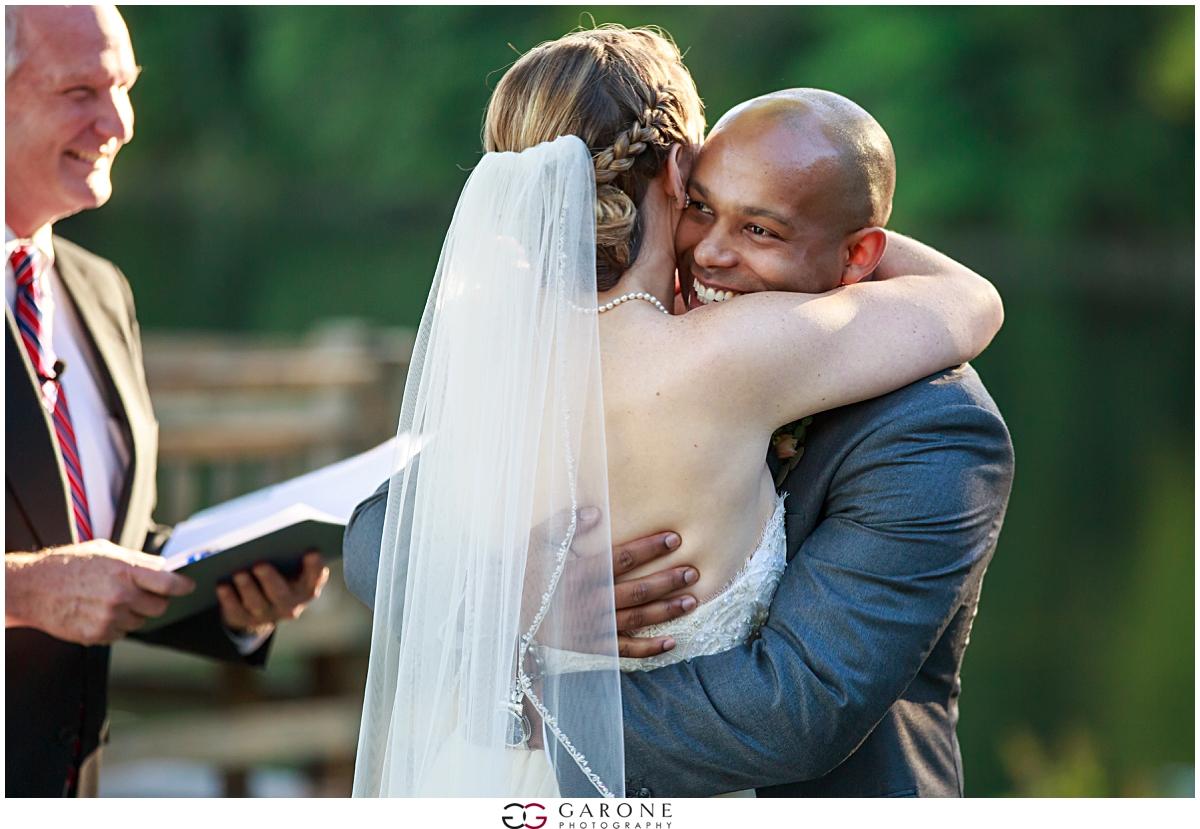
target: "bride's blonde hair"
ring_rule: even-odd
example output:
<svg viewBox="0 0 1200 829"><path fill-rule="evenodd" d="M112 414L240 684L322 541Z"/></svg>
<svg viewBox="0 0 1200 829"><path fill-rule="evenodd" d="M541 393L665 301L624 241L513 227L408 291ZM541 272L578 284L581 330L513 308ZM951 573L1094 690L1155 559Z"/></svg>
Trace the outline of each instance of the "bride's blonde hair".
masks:
<svg viewBox="0 0 1200 829"><path fill-rule="evenodd" d="M485 151L520 151L570 133L581 138L592 152L596 178L597 290L610 290L635 260L641 239L638 209L650 182L661 173L671 146L680 142L687 152L701 144L705 128L703 106L678 49L667 33L651 28L628 29L612 23L595 29L573 32L557 40L539 45L522 56L501 79L489 103L484 126Z"/></svg>

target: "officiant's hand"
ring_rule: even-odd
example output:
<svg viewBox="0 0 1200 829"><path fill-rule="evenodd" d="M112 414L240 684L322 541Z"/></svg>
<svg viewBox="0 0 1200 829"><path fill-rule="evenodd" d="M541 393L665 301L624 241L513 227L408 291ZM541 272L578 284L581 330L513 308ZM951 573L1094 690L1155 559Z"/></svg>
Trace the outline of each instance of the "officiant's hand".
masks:
<svg viewBox="0 0 1200 829"><path fill-rule="evenodd" d="M94 540L32 553L10 553L5 556L6 627L34 627L62 640L84 645L108 644L141 627L147 618L161 616L167 609L168 597L186 595L196 588L194 582L186 577L163 570L163 558L119 547L107 540Z"/></svg>
<svg viewBox="0 0 1200 829"><path fill-rule="evenodd" d="M304 556L301 573L290 581L285 579L276 568L265 562L234 575L231 584L218 585L217 592L224 624L237 633L268 634L279 620L298 619L308 604L319 596L331 573L317 552L309 552Z"/></svg>

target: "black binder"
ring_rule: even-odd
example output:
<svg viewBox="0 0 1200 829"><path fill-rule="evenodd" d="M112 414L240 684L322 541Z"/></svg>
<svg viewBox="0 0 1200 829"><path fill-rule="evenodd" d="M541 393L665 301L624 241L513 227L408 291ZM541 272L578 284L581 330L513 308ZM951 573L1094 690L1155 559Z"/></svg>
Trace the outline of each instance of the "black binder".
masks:
<svg viewBox="0 0 1200 829"><path fill-rule="evenodd" d="M286 526L225 550L210 553L173 571L196 581L196 589L188 595L170 598L168 609L162 616L148 619L138 632L149 632L189 617L218 605L216 590L217 584L228 583L236 572L247 570L260 562L267 562L276 567L285 578L292 578L300 572L304 554L315 549L327 563L341 556L345 525L337 522L310 518Z"/></svg>

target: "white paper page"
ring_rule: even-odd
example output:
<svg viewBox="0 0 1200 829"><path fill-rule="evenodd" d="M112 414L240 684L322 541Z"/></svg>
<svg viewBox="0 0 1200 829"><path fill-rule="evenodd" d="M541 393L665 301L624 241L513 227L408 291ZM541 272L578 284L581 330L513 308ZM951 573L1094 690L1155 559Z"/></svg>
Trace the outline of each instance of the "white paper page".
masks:
<svg viewBox="0 0 1200 829"><path fill-rule="evenodd" d="M251 540L305 520L313 520L339 523L337 518L301 503L292 505L249 524L243 525L221 536L214 538L199 546L175 554L165 559L165 569L172 571L217 552L230 549Z"/></svg>
<svg viewBox="0 0 1200 829"><path fill-rule="evenodd" d="M166 558L177 559L198 551L214 549L215 541L296 505L304 505L331 520L346 524L355 507L370 494L397 469L407 464L420 450L419 440L410 440L407 432L363 453L298 477L239 497L201 511L176 525L161 554ZM258 533L241 540L248 540L264 533Z"/></svg>

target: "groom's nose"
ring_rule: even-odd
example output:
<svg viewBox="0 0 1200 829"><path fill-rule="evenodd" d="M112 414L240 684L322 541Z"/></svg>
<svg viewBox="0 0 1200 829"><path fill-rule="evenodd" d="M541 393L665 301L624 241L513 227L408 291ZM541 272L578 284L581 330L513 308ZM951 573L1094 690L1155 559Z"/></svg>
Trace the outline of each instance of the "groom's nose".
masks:
<svg viewBox="0 0 1200 829"><path fill-rule="evenodd" d="M725 238L723 234L713 227L695 246L693 250L693 260L699 267L707 269L719 269L735 267L737 261L736 254Z"/></svg>

